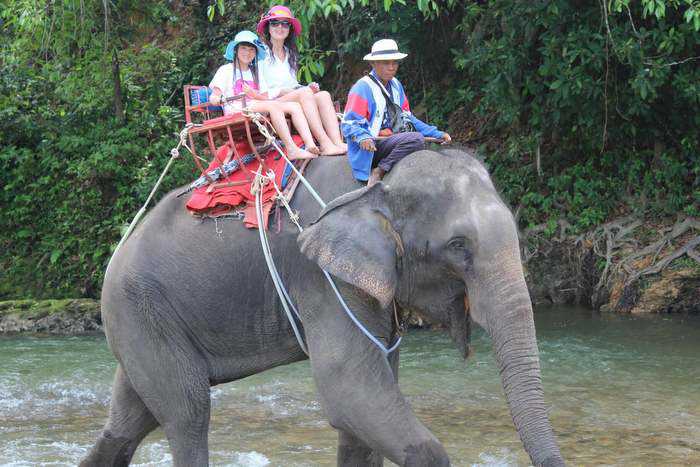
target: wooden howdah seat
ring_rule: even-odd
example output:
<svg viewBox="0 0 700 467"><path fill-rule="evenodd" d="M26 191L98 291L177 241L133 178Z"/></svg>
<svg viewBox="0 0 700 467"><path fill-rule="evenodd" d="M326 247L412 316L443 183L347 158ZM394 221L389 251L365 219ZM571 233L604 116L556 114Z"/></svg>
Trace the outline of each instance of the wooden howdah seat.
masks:
<svg viewBox="0 0 700 467"><path fill-rule="evenodd" d="M207 86L185 85L183 89L185 106L185 118L188 125L188 143L196 164L201 173L200 179L207 179L208 183L196 185L199 179L191 184L189 189L180 194L192 193L185 207L194 215L216 217L236 212L243 215L243 223L250 228L258 228L258 223L251 185L256 171L273 172L275 183L264 184L261 189L261 197L263 213L263 228L267 228L269 216L278 194L277 188L283 189L283 196L290 199L296 186L294 174L285 158L276 157L276 148L269 144L254 121L242 112L224 116L222 106L209 104L210 90ZM204 157L197 153L196 138L207 140L204 151L211 153ZM301 137L295 134L291 137L297 145L302 143ZM245 94L233 97L242 100L242 108L246 107ZM239 163L227 173L226 166L234 162ZM297 168L303 171L306 160ZM204 168L200 160L209 161ZM210 175L220 170L216 177ZM291 179L290 188L286 188Z"/></svg>
<svg viewBox="0 0 700 467"><path fill-rule="evenodd" d="M241 112L226 116L223 115L223 106L209 104L209 97L212 91L207 86L185 85L183 89L185 106L185 119L187 124L193 124L188 133L189 143L196 165L203 174L204 169L200 162L200 156L197 152L195 136L200 135L206 138L209 152L211 157L205 158L209 160L217 153L217 140L223 140L218 145L228 144L233 150L232 156L238 159L242 156L236 149L236 142L246 140L253 150L266 140L253 122ZM232 99L241 99L245 108L245 95L241 94Z"/></svg>

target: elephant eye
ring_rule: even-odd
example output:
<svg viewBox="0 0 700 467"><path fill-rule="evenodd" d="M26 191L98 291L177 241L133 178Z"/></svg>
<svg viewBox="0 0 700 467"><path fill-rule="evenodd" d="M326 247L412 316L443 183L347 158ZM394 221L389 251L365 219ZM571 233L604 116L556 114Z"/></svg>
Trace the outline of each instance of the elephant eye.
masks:
<svg viewBox="0 0 700 467"><path fill-rule="evenodd" d="M451 239L448 243L448 247L453 250L466 250L466 242L464 238L462 237L458 237Z"/></svg>

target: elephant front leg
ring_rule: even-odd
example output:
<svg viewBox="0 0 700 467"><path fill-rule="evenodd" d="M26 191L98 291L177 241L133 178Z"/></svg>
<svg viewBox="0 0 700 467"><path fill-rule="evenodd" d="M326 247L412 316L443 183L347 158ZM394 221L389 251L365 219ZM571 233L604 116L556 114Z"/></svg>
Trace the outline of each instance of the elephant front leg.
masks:
<svg viewBox="0 0 700 467"><path fill-rule="evenodd" d="M383 457L365 444L353 435L342 430L339 430L337 457L337 465L340 467L383 467Z"/></svg>
<svg viewBox="0 0 700 467"><path fill-rule="evenodd" d="M339 435L338 439L337 460L337 465L343 467L383 467L383 457L369 447L359 439L351 434L342 430L338 430ZM396 349L389 357L389 363L396 382L398 382L398 373L400 349Z"/></svg>
<svg viewBox="0 0 700 467"><path fill-rule="evenodd" d="M400 392L394 373L384 356L356 329L351 328L350 335L346 335L341 339L329 339L329 335L315 336L313 330L309 334L312 372L317 386L320 399L332 426L341 431L338 458L339 465L381 465L381 455L402 466L449 466L449 461L445 450L435 437L417 420L408 403Z"/></svg>

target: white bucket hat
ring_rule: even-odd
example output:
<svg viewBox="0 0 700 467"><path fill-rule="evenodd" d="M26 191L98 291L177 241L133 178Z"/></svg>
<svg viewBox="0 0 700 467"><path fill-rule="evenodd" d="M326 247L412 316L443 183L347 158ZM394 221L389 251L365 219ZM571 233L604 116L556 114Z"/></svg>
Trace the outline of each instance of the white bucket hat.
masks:
<svg viewBox="0 0 700 467"><path fill-rule="evenodd" d="M400 60L406 57L407 54L399 52L397 43L391 39L382 39L375 42L372 47L370 54L365 55L363 60L367 61L390 60Z"/></svg>

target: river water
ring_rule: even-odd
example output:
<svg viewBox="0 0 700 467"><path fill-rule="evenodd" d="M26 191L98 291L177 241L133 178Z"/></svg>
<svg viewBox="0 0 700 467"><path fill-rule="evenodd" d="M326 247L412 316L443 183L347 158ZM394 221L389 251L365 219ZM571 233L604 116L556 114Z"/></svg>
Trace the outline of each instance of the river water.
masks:
<svg viewBox="0 0 700 467"><path fill-rule="evenodd" d="M645 318L599 314L579 309L544 308L535 312L545 393L553 425L565 457L570 465L700 465L700 317L654 316ZM116 365L103 337L46 338L28 337L0 337L0 466L75 465L89 449L107 417L111 379ZM530 465L508 415L488 337L478 329L473 342L477 354L465 363L445 335L432 331L409 332L402 345L400 377L402 392L408 397L417 415L446 447L454 466L511 466ZM308 362L301 362L212 389L213 405L209 440L212 465L243 466L302 466L335 465L335 432L328 425L315 395ZM161 429L147 437L135 455L135 465L171 465L171 457Z"/></svg>

